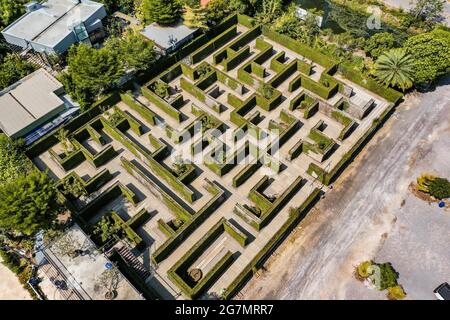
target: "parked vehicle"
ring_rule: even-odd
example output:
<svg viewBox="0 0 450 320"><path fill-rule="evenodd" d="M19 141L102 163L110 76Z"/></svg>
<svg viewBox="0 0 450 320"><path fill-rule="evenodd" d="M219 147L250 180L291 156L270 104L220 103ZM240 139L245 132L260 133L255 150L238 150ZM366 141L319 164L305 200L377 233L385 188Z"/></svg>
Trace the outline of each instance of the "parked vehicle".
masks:
<svg viewBox="0 0 450 320"><path fill-rule="evenodd" d="M438 299L441 300L450 300L450 285L446 282L440 285L433 291Z"/></svg>

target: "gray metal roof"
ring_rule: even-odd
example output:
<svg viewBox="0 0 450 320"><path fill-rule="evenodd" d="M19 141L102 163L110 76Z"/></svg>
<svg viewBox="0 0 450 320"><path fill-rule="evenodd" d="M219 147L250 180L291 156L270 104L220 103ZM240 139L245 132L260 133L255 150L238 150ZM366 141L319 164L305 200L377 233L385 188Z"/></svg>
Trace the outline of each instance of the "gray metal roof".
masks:
<svg viewBox="0 0 450 320"><path fill-rule="evenodd" d="M63 85L59 82L44 69L39 69L16 83L0 92L0 127L7 135L11 136L15 134L46 115L64 105L64 101L58 97L57 92L63 90Z"/></svg>
<svg viewBox="0 0 450 320"><path fill-rule="evenodd" d="M197 29L195 28L190 28L181 23L175 26L161 26L157 23L153 23L153 24L146 26L141 32L142 35L155 42L157 46L163 49L167 49L171 47L175 44L183 40L193 34Z"/></svg>
<svg viewBox="0 0 450 320"><path fill-rule="evenodd" d="M32 42L38 43L50 47L54 47L72 32L71 27L75 24L86 21L95 13L103 7L103 4L88 0L48 0L40 5L33 11L27 13L3 30L2 33Z"/></svg>

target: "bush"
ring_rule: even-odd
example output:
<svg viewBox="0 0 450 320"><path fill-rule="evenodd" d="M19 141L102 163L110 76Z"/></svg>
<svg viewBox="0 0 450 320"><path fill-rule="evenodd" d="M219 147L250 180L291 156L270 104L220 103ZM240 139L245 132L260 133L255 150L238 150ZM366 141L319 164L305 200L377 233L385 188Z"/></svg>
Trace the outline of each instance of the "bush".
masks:
<svg viewBox="0 0 450 320"><path fill-rule="evenodd" d="M450 196L450 181L444 178L440 178L438 177L431 181L431 182L428 187L430 195L438 199L442 199L449 198Z"/></svg>
<svg viewBox="0 0 450 320"><path fill-rule="evenodd" d="M373 265L373 261L363 261L365 262L361 262L356 268L356 276L361 280L366 279L371 275L373 271L372 272L371 266Z"/></svg>
<svg viewBox="0 0 450 320"><path fill-rule="evenodd" d="M398 273L395 270L390 263L383 263L381 264L377 264L377 265L380 269L380 276L378 288L380 290L384 290L388 288L397 286Z"/></svg>
<svg viewBox="0 0 450 320"><path fill-rule="evenodd" d="M401 300L405 298L406 296L406 294L402 286L398 285L393 287L388 288L388 299L393 300Z"/></svg>

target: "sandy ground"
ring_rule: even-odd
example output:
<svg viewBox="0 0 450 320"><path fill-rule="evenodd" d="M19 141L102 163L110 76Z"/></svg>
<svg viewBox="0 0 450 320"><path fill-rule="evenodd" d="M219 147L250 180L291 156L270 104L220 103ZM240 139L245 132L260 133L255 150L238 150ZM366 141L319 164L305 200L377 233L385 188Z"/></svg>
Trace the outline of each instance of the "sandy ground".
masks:
<svg viewBox="0 0 450 320"><path fill-rule="evenodd" d="M0 300L31 300L29 293L22 287L17 278L10 270L1 263L0 264Z"/></svg>
<svg viewBox="0 0 450 320"><path fill-rule="evenodd" d="M432 290L441 283L450 280L450 253L447 246L450 241L450 212L416 198L408 189L408 185L423 171L430 171L450 178L450 76L433 92L422 95L411 95L399 106L397 111L340 178L335 186L285 241L265 265L267 269L259 278L254 277L242 290L244 299L385 299L385 293L369 289L353 278L354 266L363 260L374 259L378 262L390 261L400 274L399 282L403 285L410 299L434 299Z"/></svg>
<svg viewBox="0 0 450 320"><path fill-rule="evenodd" d="M412 6L415 1L411 2L411 0L382 0L389 6L398 8L402 8L405 10L409 10ZM444 5L444 12L443 14L446 19L447 26L448 25L450 25L450 2L447 1Z"/></svg>

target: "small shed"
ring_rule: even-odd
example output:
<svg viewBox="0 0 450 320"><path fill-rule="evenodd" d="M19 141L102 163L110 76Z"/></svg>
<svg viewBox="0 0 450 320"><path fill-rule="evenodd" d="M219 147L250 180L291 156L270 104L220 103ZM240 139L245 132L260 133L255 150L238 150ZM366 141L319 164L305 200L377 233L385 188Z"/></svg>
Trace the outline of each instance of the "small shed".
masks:
<svg viewBox="0 0 450 320"><path fill-rule="evenodd" d="M173 26L162 26L157 23L153 23L145 27L141 32L141 34L150 40L154 41L156 46L163 52L167 54L172 52L176 50L194 38L198 29L196 28L190 28L181 23Z"/></svg>

